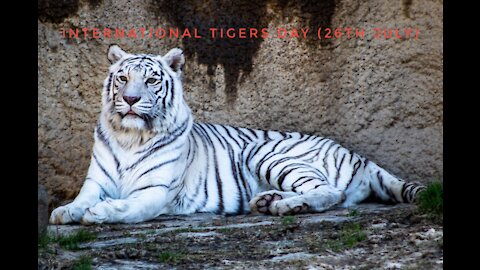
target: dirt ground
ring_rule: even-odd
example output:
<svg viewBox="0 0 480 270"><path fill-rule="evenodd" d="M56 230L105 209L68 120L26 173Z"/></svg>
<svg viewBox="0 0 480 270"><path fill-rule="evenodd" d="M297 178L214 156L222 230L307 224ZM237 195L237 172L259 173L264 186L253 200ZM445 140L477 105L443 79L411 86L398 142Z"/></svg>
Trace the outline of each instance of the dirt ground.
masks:
<svg viewBox="0 0 480 270"><path fill-rule="evenodd" d="M441 219L418 214L415 205L403 205L390 206L375 204L363 204L354 208L346 209L339 209L318 214L306 214L293 217L278 217L247 215L226 217L207 214L200 214L189 216L164 216L152 222L130 225L106 225L85 227L80 225L49 226L48 231L50 236L59 237L74 234L80 230L84 230L95 233L95 240L80 243L73 250L62 247L55 241L49 242L46 246L39 248L38 269L87 269L89 265L94 269L443 269L443 227ZM81 267L80 262L84 258L88 258L86 263Z"/></svg>

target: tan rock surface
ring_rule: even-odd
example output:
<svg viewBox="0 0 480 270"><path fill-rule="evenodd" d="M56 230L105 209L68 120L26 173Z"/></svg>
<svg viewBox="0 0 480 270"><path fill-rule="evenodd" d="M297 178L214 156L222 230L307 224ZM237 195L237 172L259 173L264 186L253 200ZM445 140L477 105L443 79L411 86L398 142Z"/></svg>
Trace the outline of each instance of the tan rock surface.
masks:
<svg viewBox="0 0 480 270"><path fill-rule="evenodd" d="M166 53L171 47L178 46L185 50L187 61L184 71L185 96L198 120L256 128L297 131L331 137L347 147L373 160L398 176L409 180L426 182L443 179L443 32L443 10L441 1L320 1L309 4L302 1L222 1L197 4L192 1L149 1L145 3L126 1L44 1L39 1L38 54L39 95L38 100L38 181L48 189L51 207L73 198L79 190L88 167L93 140L92 133L100 108L100 94L109 63L105 56L109 43L117 43L126 50L136 53ZM269 28L273 34L278 27L296 28L339 27L365 28L365 39L335 39L325 40L288 38L248 39L239 40L221 39L63 39L60 34L61 29L89 27L195 27L205 30L212 25L219 26ZM408 27L420 29L419 39L398 40L372 39L372 32L374 27L403 29Z"/></svg>

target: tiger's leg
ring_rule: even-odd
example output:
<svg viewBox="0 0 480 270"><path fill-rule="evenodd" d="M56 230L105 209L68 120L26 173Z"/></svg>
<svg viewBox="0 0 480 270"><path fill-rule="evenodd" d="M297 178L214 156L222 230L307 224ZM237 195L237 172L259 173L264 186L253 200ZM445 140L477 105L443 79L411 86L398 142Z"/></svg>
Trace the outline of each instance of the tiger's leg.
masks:
<svg viewBox="0 0 480 270"><path fill-rule="evenodd" d="M80 222L85 225L107 223L137 223L153 219L166 212L166 205L168 201L166 188L163 185L142 190L125 199L107 199L98 203L94 206L87 209Z"/></svg>
<svg viewBox="0 0 480 270"><path fill-rule="evenodd" d="M258 194L250 201L250 205L252 213L258 213L276 215L292 215L307 212L322 212L331 208L334 206L339 204L345 200L345 193L330 186L320 186L301 195L294 192L285 192L274 190L266 191Z"/></svg>
<svg viewBox="0 0 480 270"><path fill-rule="evenodd" d="M87 179L81 189L74 201L66 205L58 207L52 211L49 221L52 224L65 224L75 222L79 222L82 217L87 209L101 201L105 194L102 187L96 182L89 179Z"/></svg>
<svg viewBox="0 0 480 270"><path fill-rule="evenodd" d="M279 168L277 177L270 179L266 179L269 184L279 190L271 190L257 194L250 202L252 212L256 212L275 215L285 215L296 214L309 211L314 212L321 212L341 203L345 200L345 196L344 192L331 186L321 172L307 164L292 163L283 167ZM268 175L275 174L274 170Z"/></svg>
<svg viewBox="0 0 480 270"><path fill-rule="evenodd" d="M269 212L273 215L292 215L305 212L322 212L327 210L341 203L345 198L344 193L329 186L322 186L308 192L302 195L299 195L276 201L273 202L269 207Z"/></svg>

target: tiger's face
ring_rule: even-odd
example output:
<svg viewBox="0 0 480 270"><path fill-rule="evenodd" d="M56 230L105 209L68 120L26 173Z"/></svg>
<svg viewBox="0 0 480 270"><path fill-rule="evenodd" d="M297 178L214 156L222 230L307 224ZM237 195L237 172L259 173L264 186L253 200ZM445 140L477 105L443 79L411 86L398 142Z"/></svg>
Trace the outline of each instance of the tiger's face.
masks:
<svg viewBox="0 0 480 270"><path fill-rule="evenodd" d="M109 47L108 58L112 64L110 68L110 73L105 83L105 89L103 97L104 108L108 110L110 121L114 129L133 130L143 130L154 131L158 129L166 128L171 120L179 101L183 99L180 84L180 78L181 69L185 61L183 56L183 52L179 49L173 49L164 56L140 54L136 55L126 53L116 45Z"/></svg>

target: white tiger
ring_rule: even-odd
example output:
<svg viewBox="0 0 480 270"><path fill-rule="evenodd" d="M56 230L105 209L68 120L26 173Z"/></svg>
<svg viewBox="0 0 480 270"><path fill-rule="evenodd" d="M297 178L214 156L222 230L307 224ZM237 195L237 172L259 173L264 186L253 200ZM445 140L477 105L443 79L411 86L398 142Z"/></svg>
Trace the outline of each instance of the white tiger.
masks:
<svg viewBox="0 0 480 270"><path fill-rule="evenodd" d="M135 223L153 219L163 214L188 214L198 212L211 212L221 214L239 214L253 212L275 215L287 215L305 212L322 212L335 206L348 207L356 204L373 194L385 201L400 202L412 202L424 187L420 185L406 182L394 176L367 159L326 138L295 133L256 130L223 125L194 122L191 112L184 99L180 75L185 61L183 52L177 48L171 50L164 56L127 53L114 44L108 51L108 58L112 64L105 82L102 97L102 110L94 135L95 140L89 170L81 191L74 201L53 211L50 218L51 224L62 224L80 222L84 224L101 223Z"/></svg>

